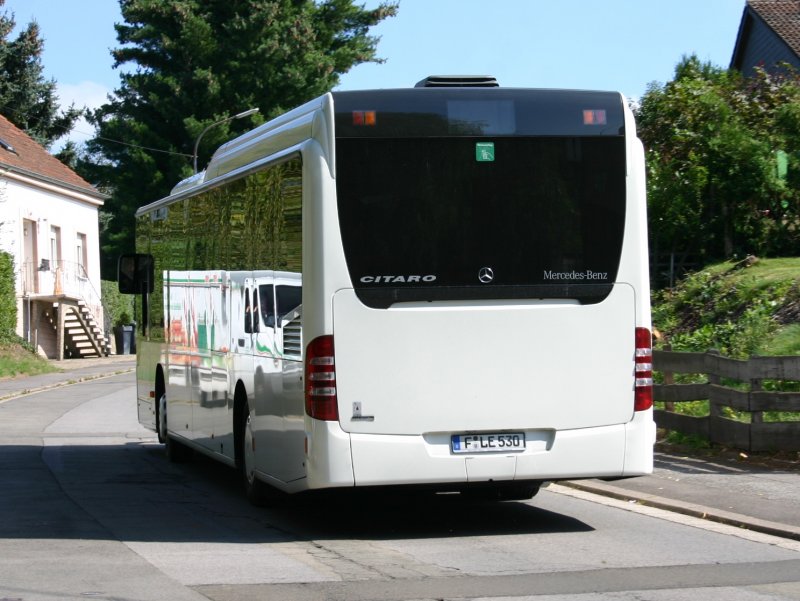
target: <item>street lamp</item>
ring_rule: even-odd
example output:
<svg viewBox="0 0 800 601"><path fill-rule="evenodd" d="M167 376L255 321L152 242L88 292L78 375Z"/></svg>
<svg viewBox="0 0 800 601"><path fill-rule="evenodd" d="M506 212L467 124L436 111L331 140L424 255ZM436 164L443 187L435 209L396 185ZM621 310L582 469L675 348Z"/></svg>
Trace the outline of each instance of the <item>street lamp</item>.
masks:
<svg viewBox="0 0 800 601"><path fill-rule="evenodd" d="M259 108L252 108L247 110L220 120L209 125L200 133L195 142L193 156L193 165L195 175L198 171L197 167L198 155L198 149L200 141L207 131L216 126L232 120L243 118L259 112Z"/></svg>

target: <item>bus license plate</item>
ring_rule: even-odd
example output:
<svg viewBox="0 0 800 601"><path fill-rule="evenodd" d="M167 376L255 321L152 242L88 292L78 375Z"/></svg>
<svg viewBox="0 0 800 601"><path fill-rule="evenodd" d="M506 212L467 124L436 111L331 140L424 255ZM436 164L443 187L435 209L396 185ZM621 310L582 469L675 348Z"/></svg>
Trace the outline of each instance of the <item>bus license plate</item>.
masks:
<svg viewBox="0 0 800 601"><path fill-rule="evenodd" d="M451 448L453 453L477 453L496 452L523 451L525 448L525 435L521 432L514 432L511 433L460 434L451 436Z"/></svg>

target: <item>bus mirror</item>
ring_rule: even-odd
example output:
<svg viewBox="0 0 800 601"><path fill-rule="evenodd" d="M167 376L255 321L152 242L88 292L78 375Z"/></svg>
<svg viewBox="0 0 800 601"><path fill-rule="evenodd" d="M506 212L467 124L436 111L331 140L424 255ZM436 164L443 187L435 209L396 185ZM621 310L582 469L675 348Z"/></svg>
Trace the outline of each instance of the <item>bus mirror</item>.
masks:
<svg viewBox="0 0 800 601"><path fill-rule="evenodd" d="M118 264L118 288L120 293L127 294L135 294L152 293L154 286L154 274L153 259L152 255L146 254L126 254L120 256Z"/></svg>

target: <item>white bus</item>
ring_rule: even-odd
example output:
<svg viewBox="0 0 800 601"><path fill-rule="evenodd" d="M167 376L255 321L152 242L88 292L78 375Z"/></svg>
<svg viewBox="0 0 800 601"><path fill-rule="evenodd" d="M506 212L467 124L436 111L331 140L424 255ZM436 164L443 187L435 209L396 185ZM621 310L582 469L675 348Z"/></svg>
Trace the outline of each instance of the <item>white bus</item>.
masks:
<svg viewBox="0 0 800 601"><path fill-rule="evenodd" d="M136 344L139 421L156 431L174 460L193 449L241 470L248 497L257 503L276 494L326 488L413 486L499 498L531 498L543 481L592 477L625 477L651 473L655 429L652 412L649 288L643 151L626 101L619 93L501 88L491 81L429 78L410 89L332 92L305 104L218 148L205 171L178 184L170 195L137 211L137 253L120 259L120 290L138 293L142 324Z"/></svg>

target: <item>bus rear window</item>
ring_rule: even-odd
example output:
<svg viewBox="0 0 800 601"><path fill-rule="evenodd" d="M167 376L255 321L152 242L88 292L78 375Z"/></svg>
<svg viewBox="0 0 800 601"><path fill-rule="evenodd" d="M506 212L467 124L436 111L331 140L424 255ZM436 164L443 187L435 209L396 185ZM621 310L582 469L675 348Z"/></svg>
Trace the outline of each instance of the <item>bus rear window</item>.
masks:
<svg viewBox="0 0 800 601"><path fill-rule="evenodd" d="M625 149L623 137L535 137L341 138L337 140L337 194L341 231L348 268L358 297L368 306L387 307L397 302L537 298L576 299L583 303L599 302L608 295L617 273L621 252L625 215Z"/></svg>

